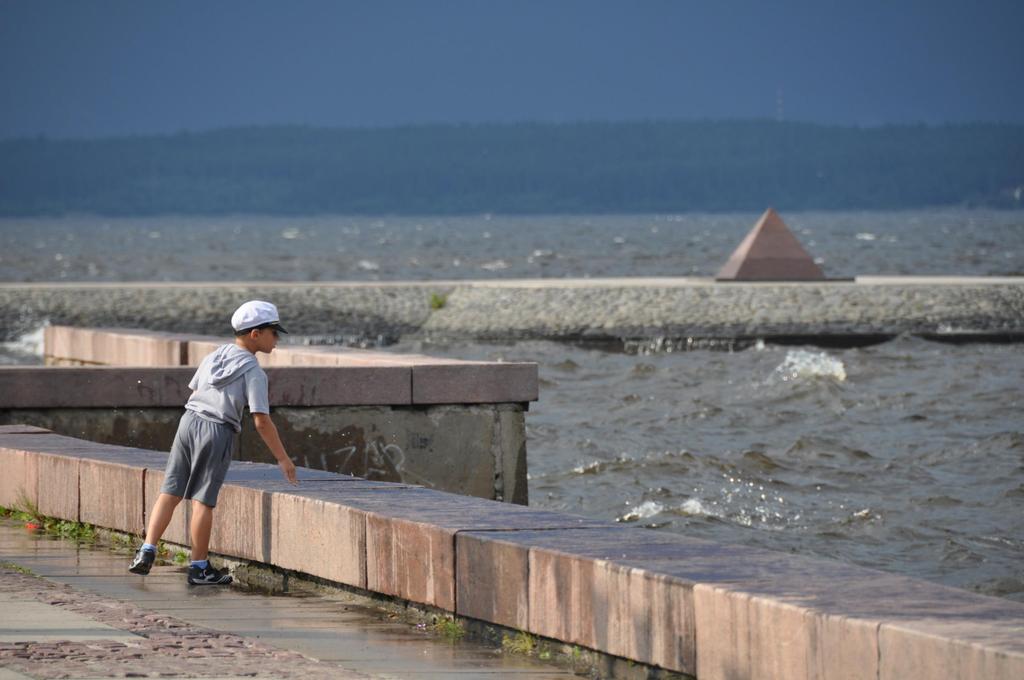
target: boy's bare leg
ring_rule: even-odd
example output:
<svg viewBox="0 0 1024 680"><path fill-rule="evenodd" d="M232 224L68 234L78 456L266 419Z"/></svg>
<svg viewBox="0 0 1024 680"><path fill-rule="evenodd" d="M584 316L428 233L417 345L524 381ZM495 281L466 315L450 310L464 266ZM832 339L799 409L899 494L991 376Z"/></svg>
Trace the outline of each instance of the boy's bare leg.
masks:
<svg viewBox="0 0 1024 680"><path fill-rule="evenodd" d="M191 548L191 561L197 561L206 560L208 556L208 549L212 525L214 508L206 505L194 499L192 503L191 534L192 541Z"/></svg>
<svg viewBox="0 0 1024 680"><path fill-rule="evenodd" d="M171 520L175 509L182 498L161 492L153 508L147 530L146 538L145 542L152 545L157 545Z"/></svg>

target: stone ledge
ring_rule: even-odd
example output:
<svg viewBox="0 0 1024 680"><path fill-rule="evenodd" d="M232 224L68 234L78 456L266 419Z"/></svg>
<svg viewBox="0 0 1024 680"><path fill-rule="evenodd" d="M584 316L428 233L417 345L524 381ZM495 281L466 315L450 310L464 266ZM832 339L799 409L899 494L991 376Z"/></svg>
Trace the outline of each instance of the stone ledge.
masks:
<svg viewBox="0 0 1024 680"><path fill-rule="evenodd" d="M175 368L113 368L101 367L79 368L21 367L2 366L0 370L0 408L130 407L183 405L190 394L187 384L191 377L187 369Z"/></svg>
<svg viewBox="0 0 1024 680"><path fill-rule="evenodd" d="M0 434L41 434L52 433L52 431L48 429L29 425L19 425L0 425Z"/></svg>
<svg viewBox="0 0 1024 680"><path fill-rule="evenodd" d="M667 577L656 569L640 569L621 563L626 557L665 556L669 551L690 545L689 539L679 536L606 524L591 528L535 532L531 531L490 533L465 532L459 534L459 613L485 619L649 664L695 674L692 581ZM488 597L488 586L498 588L498 595Z"/></svg>
<svg viewBox="0 0 1024 680"><path fill-rule="evenodd" d="M58 363L73 362L102 365L111 363L108 358L115 356L119 358L118 365L127 366L183 366L188 354L188 339L140 329L91 329L52 325L44 327L44 346L47 359Z"/></svg>
<svg viewBox="0 0 1024 680"><path fill-rule="evenodd" d="M324 385L315 372L296 373L297 367L346 368L344 379L349 387L346 404L445 404L518 403L538 400L538 370L536 364L452 360L417 354L403 354L339 347L315 347L280 345L272 354L258 354L257 358L270 377L298 375L314 384L291 382L278 388L271 379L272 404L291 405L273 399L273 391L285 398L298 390L324 390ZM96 365L166 367L197 366L204 356L231 339L130 329L81 328L66 326L48 326L44 335L44 353L49 363L64 365L75 362ZM400 402L395 395L407 389L409 393ZM285 367L292 370L283 372L276 370ZM353 395L362 395L358 401Z"/></svg>
<svg viewBox="0 0 1024 680"><path fill-rule="evenodd" d="M464 362L457 364L437 364L413 365L412 370L412 399L414 404L464 404L510 402L529 402L538 400L538 366L531 363L474 363Z"/></svg>
<svg viewBox="0 0 1024 680"><path fill-rule="evenodd" d="M311 472L298 488L272 478L272 466L241 465L226 486L217 518L220 550L403 599L420 602L653 665L710 679L814 678L829 677L908 679L943 677L975 680L1024 677L1024 605L849 565L634 528L412 487ZM89 443L58 435L0 433L0 503L7 504L12 483L25 482L37 493L49 494L51 485L68 486L77 464L82 520L136 533L145 507L153 502L144 476L166 458L165 454ZM71 503L52 502L53 511L71 513Z"/></svg>
<svg viewBox="0 0 1024 680"><path fill-rule="evenodd" d="M196 369L189 367L5 367L0 367L0 408L124 408L183 407L190 394L188 384ZM332 367L276 367L267 369L270 403L275 406L412 405L409 370L399 367Z"/></svg>

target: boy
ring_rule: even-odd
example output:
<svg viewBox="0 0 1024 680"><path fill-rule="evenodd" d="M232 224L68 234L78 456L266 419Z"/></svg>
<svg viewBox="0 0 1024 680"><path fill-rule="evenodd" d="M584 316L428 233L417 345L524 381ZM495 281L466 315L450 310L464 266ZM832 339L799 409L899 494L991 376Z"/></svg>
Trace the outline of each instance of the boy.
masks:
<svg viewBox="0 0 1024 680"><path fill-rule="evenodd" d="M155 559L157 545L182 497L192 500L191 537L191 559L187 579L191 585L227 585L233 580L226 569L216 569L208 562L208 548L214 510L218 494L228 469L244 409L247 404L254 418L256 430L277 460L283 475L291 484L297 484L295 467L285 450L269 413L267 376L255 359L256 352L271 353L276 346L279 333L284 333L276 306L268 302L254 300L242 304L230 319L235 333L235 343L222 345L205 358L188 385L193 391L185 407L168 460L163 484L149 521L145 542L129 567L130 572L147 575Z"/></svg>

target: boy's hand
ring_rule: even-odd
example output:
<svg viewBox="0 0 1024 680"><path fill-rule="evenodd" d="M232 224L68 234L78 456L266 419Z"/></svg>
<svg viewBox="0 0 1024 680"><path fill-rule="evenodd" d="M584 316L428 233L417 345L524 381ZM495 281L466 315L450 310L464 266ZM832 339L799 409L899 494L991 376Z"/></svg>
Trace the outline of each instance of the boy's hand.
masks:
<svg viewBox="0 0 1024 680"><path fill-rule="evenodd" d="M298 483L296 473L296 468L292 461L286 458L286 459L279 461L279 466L286 480L293 485L297 485Z"/></svg>
<svg viewBox="0 0 1024 680"><path fill-rule="evenodd" d="M253 413L254 424L257 431L276 459L283 475L288 482L294 485L298 485L295 465L290 459L281 441L276 427L269 414Z"/></svg>

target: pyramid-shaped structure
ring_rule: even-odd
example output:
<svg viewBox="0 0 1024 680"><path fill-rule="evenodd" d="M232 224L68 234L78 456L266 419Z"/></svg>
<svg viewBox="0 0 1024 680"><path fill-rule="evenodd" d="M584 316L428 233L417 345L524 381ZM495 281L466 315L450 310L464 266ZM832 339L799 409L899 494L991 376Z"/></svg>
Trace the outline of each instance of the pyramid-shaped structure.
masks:
<svg viewBox="0 0 1024 680"><path fill-rule="evenodd" d="M792 233L773 208L768 208L716 275L716 281L798 281L825 280L824 273Z"/></svg>

